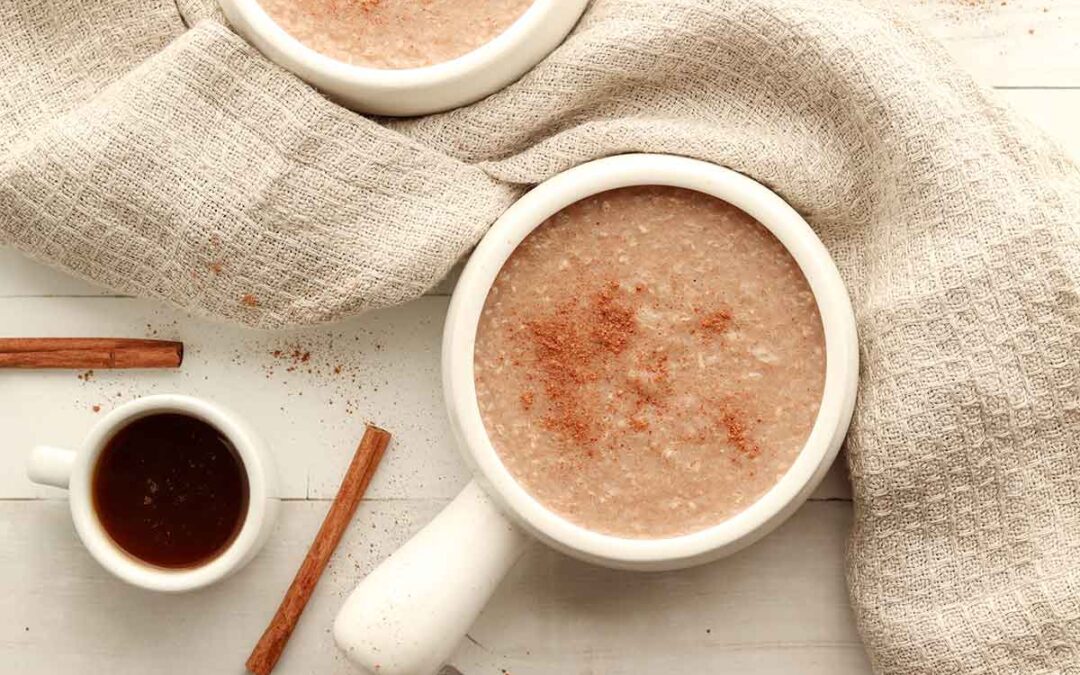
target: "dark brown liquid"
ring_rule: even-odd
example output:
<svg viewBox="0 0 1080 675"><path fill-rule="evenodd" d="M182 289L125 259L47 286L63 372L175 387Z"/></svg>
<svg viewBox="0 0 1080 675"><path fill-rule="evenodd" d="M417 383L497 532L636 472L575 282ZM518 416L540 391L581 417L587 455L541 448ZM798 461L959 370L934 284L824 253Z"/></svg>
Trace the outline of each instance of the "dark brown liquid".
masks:
<svg viewBox="0 0 1080 675"><path fill-rule="evenodd" d="M109 442L98 459L92 482L93 501L99 521L116 544L133 556L152 565L168 568L194 567L207 562L225 550L236 536L247 514L249 487L241 459L233 446L216 428L200 420L180 414L157 414L136 420L118 432Z"/></svg>

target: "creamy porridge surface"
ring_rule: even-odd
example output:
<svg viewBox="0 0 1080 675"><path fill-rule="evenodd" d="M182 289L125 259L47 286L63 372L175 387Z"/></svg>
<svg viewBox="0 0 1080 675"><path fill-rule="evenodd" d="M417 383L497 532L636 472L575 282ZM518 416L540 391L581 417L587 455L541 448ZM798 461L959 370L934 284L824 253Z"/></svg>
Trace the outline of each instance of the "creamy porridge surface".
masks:
<svg viewBox="0 0 1080 675"><path fill-rule="evenodd" d="M282 28L311 48L336 59L357 65L388 69L422 67L446 61L463 55L494 39L526 11L534 0L259 0L264 9Z"/></svg>
<svg viewBox="0 0 1080 675"><path fill-rule="evenodd" d="M488 295L478 329L475 356L475 379L482 418L498 454L511 473L539 501L571 521L600 532L629 537L663 537L689 533L718 523L757 500L786 472L801 449L817 415L824 384L825 359L823 330L816 303L804 276L789 253L764 227L735 207L702 193L667 187L635 187L606 192L571 205L540 226L509 258Z"/></svg>

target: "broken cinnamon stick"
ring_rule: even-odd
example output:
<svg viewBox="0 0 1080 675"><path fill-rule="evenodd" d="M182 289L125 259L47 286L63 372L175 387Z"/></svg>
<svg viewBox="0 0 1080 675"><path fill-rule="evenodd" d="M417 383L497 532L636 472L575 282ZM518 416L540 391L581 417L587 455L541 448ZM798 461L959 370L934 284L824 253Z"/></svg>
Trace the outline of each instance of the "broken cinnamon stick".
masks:
<svg viewBox="0 0 1080 675"><path fill-rule="evenodd" d="M179 342L143 339L105 338L0 338L0 368L55 369L123 369L146 368L178 368L183 359L183 344Z"/></svg>
<svg viewBox="0 0 1080 675"><path fill-rule="evenodd" d="M391 438L390 433L369 424L332 504L306 556L276 613L246 662L246 670L257 675L269 675L279 659L308 601L332 554L336 548L374 474Z"/></svg>

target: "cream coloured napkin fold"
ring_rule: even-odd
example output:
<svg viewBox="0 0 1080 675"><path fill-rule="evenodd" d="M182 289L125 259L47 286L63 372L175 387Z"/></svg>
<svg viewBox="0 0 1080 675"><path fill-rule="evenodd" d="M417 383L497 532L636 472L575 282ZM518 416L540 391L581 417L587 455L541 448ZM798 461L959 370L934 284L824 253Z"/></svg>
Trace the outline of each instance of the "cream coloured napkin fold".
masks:
<svg viewBox="0 0 1080 675"><path fill-rule="evenodd" d="M337 106L269 62L221 24L206 20L187 32L174 3L62 0L40 3L0 0L0 71L6 79L0 113L0 240L67 270L124 292L158 297L196 312L265 327L320 322L414 298L440 279L518 192L484 173ZM196 16L204 9L189 1Z"/></svg>
<svg viewBox="0 0 1080 675"><path fill-rule="evenodd" d="M841 0L597 0L567 43L521 81L475 106L423 119L375 123L338 108L274 66L213 20L208 1L150 2L143 0L0 0L0 241L122 291L153 295L190 310L264 327L323 321L414 297L438 279L522 188L587 159L634 150L679 153L727 165L770 185L805 215L837 258L853 294L862 337L863 390L847 448L857 507L847 566L852 604L874 668L881 673L1034 673L1080 670L1080 306L1080 172L1054 145L1014 117L952 64L939 48L892 17Z"/></svg>

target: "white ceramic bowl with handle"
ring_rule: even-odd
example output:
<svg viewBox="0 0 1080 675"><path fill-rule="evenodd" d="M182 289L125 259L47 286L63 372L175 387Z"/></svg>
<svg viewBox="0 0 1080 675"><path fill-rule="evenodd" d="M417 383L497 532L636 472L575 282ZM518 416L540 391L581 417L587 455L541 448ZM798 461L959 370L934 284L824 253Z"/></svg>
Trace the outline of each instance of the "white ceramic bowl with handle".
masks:
<svg viewBox="0 0 1080 675"><path fill-rule="evenodd" d="M423 67L403 69L380 69L349 64L320 53L303 44L278 25L255 0L219 0L220 6L235 29L272 61L292 72L339 102L359 112L391 116L412 116L444 111L474 102L503 88L519 78L538 63L560 44L575 25L587 6L589 0L537 0L506 30L489 42L455 59Z"/></svg>
<svg viewBox="0 0 1080 675"><path fill-rule="evenodd" d="M802 217L776 194L746 176L706 162L664 155L632 154L592 161L557 175L526 194L497 221L473 253L454 291L444 331L442 361L445 399L456 440L476 479L429 525L362 581L347 601L335 622L335 637L352 661L379 675L427 675L435 671L452 652L503 577L533 538L590 563L631 570L670 570L712 561L749 545L777 527L807 499L830 467L846 434L856 397L859 370L856 325L847 291L828 252ZM675 186L704 192L737 206L770 230L795 258L815 295L823 323L826 352L826 372L820 411L804 447L785 475L763 496L741 512L709 528L681 536L658 539L626 539L585 529L548 509L521 486L502 463L485 430L478 405L474 379L474 348L478 322L490 287L512 251L541 223L570 204L603 191L635 185Z"/></svg>

